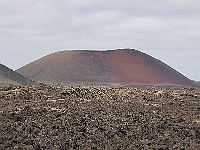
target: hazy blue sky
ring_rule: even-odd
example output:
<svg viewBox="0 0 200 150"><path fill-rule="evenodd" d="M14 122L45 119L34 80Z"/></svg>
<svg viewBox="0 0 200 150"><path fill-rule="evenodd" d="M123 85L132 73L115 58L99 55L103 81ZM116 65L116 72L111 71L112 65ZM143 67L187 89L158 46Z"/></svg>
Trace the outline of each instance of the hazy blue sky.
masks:
<svg viewBox="0 0 200 150"><path fill-rule="evenodd" d="M178 71L191 79L200 80L200 0L0 0L0 63L4 64L13 69L16 69L47 54L60 50L75 49L102 50L122 48L133 48L137 49L163 61Z"/></svg>

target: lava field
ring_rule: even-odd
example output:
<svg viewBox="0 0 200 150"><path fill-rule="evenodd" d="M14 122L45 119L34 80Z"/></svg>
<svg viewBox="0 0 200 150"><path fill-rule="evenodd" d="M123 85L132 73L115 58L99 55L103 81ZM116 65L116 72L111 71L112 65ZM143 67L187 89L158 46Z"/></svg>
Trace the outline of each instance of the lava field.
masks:
<svg viewBox="0 0 200 150"><path fill-rule="evenodd" d="M156 149L160 150L171 149L200 149L200 90L192 88L166 89L162 88L136 88L104 87L52 87L54 86L35 87L23 86L25 87L9 86L4 87L0 87L0 149L54 149L92 149L96 150L101 149Z"/></svg>

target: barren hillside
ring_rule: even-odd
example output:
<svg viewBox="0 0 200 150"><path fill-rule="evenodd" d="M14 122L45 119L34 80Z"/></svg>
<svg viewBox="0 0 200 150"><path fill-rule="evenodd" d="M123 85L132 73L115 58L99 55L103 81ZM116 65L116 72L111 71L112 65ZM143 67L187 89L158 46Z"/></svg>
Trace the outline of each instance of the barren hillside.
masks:
<svg viewBox="0 0 200 150"><path fill-rule="evenodd" d="M139 51L132 49L117 49L119 50L97 51L82 50L78 50L68 51L70 50L61 51L48 55L33 62L17 70L17 72L37 82L54 83L62 84L68 82L77 82L81 81L86 82L94 82L117 83L136 83L159 84L173 84L180 85L195 86L195 83L161 61Z"/></svg>
<svg viewBox="0 0 200 150"><path fill-rule="evenodd" d="M15 84L13 85L23 85L32 84L36 85L37 84L33 82L27 78L16 72L15 72L11 69L7 67L2 64L0 64L0 83L1 87L3 85Z"/></svg>

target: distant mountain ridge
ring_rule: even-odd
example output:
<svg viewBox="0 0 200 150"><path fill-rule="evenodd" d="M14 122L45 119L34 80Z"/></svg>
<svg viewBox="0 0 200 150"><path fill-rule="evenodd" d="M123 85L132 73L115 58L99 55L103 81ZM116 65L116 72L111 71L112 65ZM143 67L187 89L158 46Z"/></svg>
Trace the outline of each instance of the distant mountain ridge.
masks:
<svg viewBox="0 0 200 150"><path fill-rule="evenodd" d="M94 82L117 83L134 83L161 84L171 84L193 86L197 86L194 82L184 76L169 66L159 60L154 58L151 56L134 49L119 49L115 50L100 51L84 50L66 50L53 53L43 57L16 70L19 73L37 82L48 83L54 83L63 84L67 82Z"/></svg>
<svg viewBox="0 0 200 150"><path fill-rule="evenodd" d="M2 64L0 64L0 86L11 85L9 84L20 85L36 85L36 83L25 77L9 68Z"/></svg>

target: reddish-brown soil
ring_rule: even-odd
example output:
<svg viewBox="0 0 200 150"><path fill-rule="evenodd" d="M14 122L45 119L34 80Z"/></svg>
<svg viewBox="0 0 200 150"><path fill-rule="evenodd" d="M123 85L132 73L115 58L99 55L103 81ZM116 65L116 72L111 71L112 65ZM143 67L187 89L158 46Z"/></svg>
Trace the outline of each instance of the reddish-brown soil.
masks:
<svg viewBox="0 0 200 150"><path fill-rule="evenodd" d="M68 87L0 87L0 150L19 149L51 149L55 150L60 149L128 149L132 150L151 149L163 150L167 149L196 150L200 150L200 90L194 89L157 89L127 88L91 87L74 88Z"/></svg>
<svg viewBox="0 0 200 150"><path fill-rule="evenodd" d="M70 51L62 51L58 52L48 55L25 66L17 70L17 72L35 81L44 83L53 83L62 84L71 81L101 82L112 83L137 83L160 84L167 83L181 85L195 86L195 83L185 77L181 74L164 63L148 55L133 49L117 49L119 50L99 51L78 50Z"/></svg>

